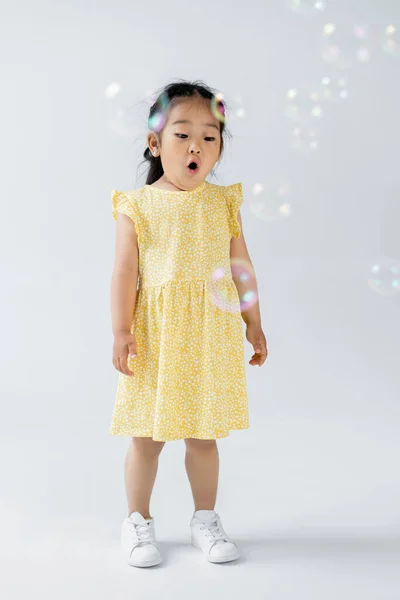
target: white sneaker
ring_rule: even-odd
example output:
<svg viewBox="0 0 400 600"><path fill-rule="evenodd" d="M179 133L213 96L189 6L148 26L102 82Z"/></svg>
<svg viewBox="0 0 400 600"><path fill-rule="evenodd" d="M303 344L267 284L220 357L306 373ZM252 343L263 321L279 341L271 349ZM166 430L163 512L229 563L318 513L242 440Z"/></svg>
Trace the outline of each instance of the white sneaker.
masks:
<svg viewBox="0 0 400 600"><path fill-rule="evenodd" d="M191 529L191 541L192 545L202 550L210 562L218 563L225 562L237 559L240 555L236 545L226 533L222 525L219 515L213 510L199 510L194 512L190 523Z"/></svg>
<svg viewBox="0 0 400 600"><path fill-rule="evenodd" d="M127 557L128 564L132 566L145 567L156 565L162 562L162 557L156 543L154 523L154 518L145 519L141 513L134 511L129 517L125 517L121 527L121 546Z"/></svg>

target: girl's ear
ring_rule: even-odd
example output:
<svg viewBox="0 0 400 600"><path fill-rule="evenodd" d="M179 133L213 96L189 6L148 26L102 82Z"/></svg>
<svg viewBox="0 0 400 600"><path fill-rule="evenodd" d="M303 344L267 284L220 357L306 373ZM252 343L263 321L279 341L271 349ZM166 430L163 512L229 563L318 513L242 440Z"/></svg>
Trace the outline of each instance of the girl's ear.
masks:
<svg viewBox="0 0 400 600"><path fill-rule="evenodd" d="M159 153L158 142L157 137L153 134L155 133L149 133L147 136L147 144L151 153L154 155L154 153Z"/></svg>

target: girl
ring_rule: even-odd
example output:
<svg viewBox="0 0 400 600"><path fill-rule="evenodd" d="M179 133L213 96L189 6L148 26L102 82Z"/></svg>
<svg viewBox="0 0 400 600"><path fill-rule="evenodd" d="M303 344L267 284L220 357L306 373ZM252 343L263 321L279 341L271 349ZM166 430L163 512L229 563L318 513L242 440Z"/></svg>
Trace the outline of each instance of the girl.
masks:
<svg viewBox="0 0 400 600"><path fill-rule="evenodd" d="M242 312L239 300L240 282L235 282L231 269L231 259L243 260L252 267L243 234L239 208L243 200L242 183L222 187L205 180L222 155L225 129L225 108L221 98L202 83L182 81L165 86L150 110L145 159L150 162L145 186L131 191L112 190L112 210L116 225L115 263L111 286L111 306L114 341L112 362L119 374L116 400L110 430L112 435L131 436L125 463L125 477L128 511L121 528L121 543L129 565L150 566L160 563L162 558L156 542L154 520L149 513L150 499L158 467L159 455L166 441L184 439L186 446L185 465L193 496L195 509L190 522L192 544L201 550L210 562L232 561L240 556L237 546L227 535L215 510L219 463L216 439L229 436L229 430L249 428L245 373L242 317L246 325L246 337L255 350L248 364L261 366L267 358L267 344L262 328L258 302ZM221 298L235 310L227 310L220 302Z"/></svg>

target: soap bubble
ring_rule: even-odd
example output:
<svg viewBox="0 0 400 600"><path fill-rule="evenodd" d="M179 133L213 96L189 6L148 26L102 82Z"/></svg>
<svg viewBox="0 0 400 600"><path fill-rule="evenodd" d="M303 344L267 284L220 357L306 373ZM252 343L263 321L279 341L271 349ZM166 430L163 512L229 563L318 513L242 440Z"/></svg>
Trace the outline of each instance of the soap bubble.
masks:
<svg viewBox="0 0 400 600"><path fill-rule="evenodd" d="M294 12L303 15L307 16L320 13L326 9L329 0L288 0L289 8Z"/></svg>
<svg viewBox="0 0 400 600"><path fill-rule="evenodd" d="M290 192L290 185L282 181L276 185L272 184L265 186L261 183L255 183L252 187L252 193L254 197L250 202L250 210L259 220L268 222L281 220L291 215L291 206L289 202Z"/></svg>
<svg viewBox="0 0 400 600"><path fill-rule="evenodd" d="M337 103L342 101L348 97L348 93L347 80L345 77L331 76L324 76L321 82L323 87L323 96L326 101L333 103Z"/></svg>
<svg viewBox="0 0 400 600"><path fill-rule="evenodd" d="M323 89L321 85L308 85L302 84L302 85L289 89L286 94L285 109L285 115L292 121L300 123L306 123L320 120L324 114L322 103L323 99Z"/></svg>
<svg viewBox="0 0 400 600"><path fill-rule="evenodd" d="M314 151L318 149L318 135L316 130L305 125L301 125L294 128L291 133L291 146L294 151L302 153L309 153Z"/></svg>
<svg viewBox="0 0 400 600"><path fill-rule="evenodd" d="M105 95L109 102L111 113L108 119L108 124L113 133L123 137L137 137L138 139L146 135L148 128L148 123L147 123L149 107L149 99L148 92L142 95L138 101L134 101L131 99L137 97L137 91L134 87L124 86L114 80L107 87L105 91Z"/></svg>
<svg viewBox="0 0 400 600"><path fill-rule="evenodd" d="M223 100L223 95L220 91L212 96L210 104L211 106L211 110L213 114L220 122L224 122L225 120L225 106Z"/></svg>
<svg viewBox="0 0 400 600"><path fill-rule="evenodd" d="M148 125L149 129L155 132L159 133L162 129L167 121L169 104L169 98L166 92L162 92L156 101L156 105L154 113L148 118Z"/></svg>
<svg viewBox="0 0 400 600"><path fill-rule="evenodd" d="M400 293L400 261L393 258L385 256L385 257L380 258L370 265L368 277L368 285L373 291L385 296L391 296Z"/></svg>
<svg viewBox="0 0 400 600"><path fill-rule="evenodd" d="M323 27L322 34L322 48L321 50L322 58L326 63L339 69L348 69L353 67L359 63L367 63L370 59L370 52L368 46L368 28L364 25L341 25L337 26L332 23L328 23Z"/></svg>
<svg viewBox="0 0 400 600"><path fill-rule="evenodd" d="M227 101L226 111L227 113L227 121L233 136L238 137L248 136L249 123L245 104L242 96L240 94L236 94Z"/></svg>
<svg viewBox="0 0 400 600"><path fill-rule="evenodd" d="M229 268L224 268L220 266L213 270L210 283L211 297L214 304L226 312L236 312L248 310L252 306L258 301L256 278L254 270L251 264L244 259L234 257L230 259L230 264Z"/></svg>
<svg viewBox="0 0 400 600"><path fill-rule="evenodd" d="M141 113L140 106L137 104L132 104L134 105L117 108L109 119L109 127L114 133L122 137L126 137L130 138L135 137L139 138L146 132L146 119L145 115Z"/></svg>
<svg viewBox="0 0 400 600"><path fill-rule="evenodd" d="M382 39L382 46L384 51L389 54L395 57L400 57L400 43L399 32L397 28L393 25L389 25L384 28Z"/></svg>
<svg viewBox="0 0 400 600"><path fill-rule="evenodd" d="M110 83L107 87L105 91L105 96L108 98L114 98L121 90L121 86L117 81L116 83L115 81Z"/></svg>

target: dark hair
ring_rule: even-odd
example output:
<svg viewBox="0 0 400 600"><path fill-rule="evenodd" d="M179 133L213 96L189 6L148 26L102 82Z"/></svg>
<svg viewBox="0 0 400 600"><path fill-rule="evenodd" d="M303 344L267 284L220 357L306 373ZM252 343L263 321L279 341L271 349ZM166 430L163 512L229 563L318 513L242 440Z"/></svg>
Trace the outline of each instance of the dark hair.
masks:
<svg viewBox="0 0 400 600"><path fill-rule="evenodd" d="M214 100L218 92L205 84L201 81L193 81L177 80L179 81L170 83L157 92L157 96L155 102L150 108L148 118L149 123L159 110L161 105L164 111L168 111L171 106L177 104L181 98L186 98L196 96L210 101ZM143 154L145 161L149 161L149 166L146 179L146 184L151 184L158 180L164 173L160 156L153 156L148 145ZM230 135L225 123L225 119L219 119L221 139L220 154L221 157L224 147L224 134ZM225 116L225 109L226 103L221 99L217 99L218 108ZM214 174L212 169L211 173Z"/></svg>

